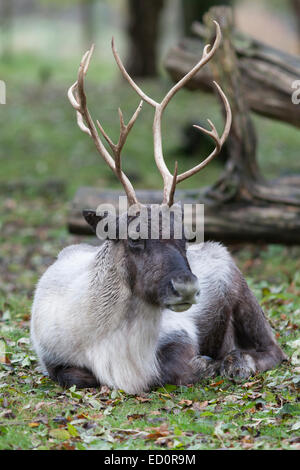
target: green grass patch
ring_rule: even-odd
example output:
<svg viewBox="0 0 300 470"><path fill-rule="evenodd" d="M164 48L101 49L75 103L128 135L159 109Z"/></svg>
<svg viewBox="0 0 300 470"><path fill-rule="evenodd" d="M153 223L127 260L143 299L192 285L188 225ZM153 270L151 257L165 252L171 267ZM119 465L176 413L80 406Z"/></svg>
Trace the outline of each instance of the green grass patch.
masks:
<svg viewBox="0 0 300 470"><path fill-rule="evenodd" d="M59 199L36 197L20 198L16 194L13 199L5 197L0 201L7 209L1 217L2 225L0 244L0 274L2 281L0 288L0 449L177 449L298 449L300 436L298 391L300 382L299 342L298 335L300 306L299 248L279 246L231 246L230 249L263 307L279 342L291 360L278 368L237 383L218 377L190 387L166 386L138 396L127 395L122 391L112 391L106 388L81 390L74 388L64 390L40 373L35 356L31 349L29 338L30 310L35 283L63 246L88 239L68 235L64 223L68 205Z"/></svg>

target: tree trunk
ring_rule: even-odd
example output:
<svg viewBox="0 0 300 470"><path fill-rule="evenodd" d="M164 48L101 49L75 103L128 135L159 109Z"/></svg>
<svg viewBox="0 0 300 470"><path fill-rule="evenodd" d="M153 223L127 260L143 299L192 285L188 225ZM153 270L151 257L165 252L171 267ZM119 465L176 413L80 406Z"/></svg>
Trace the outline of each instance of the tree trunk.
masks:
<svg viewBox="0 0 300 470"><path fill-rule="evenodd" d="M233 114L233 122L227 147L229 155L224 174L211 190L211 198L215 190L217 200L228 201L228 196L233 201L248 201L254 203L258 201L266 201L274 203L300 206L300 188L265 181L259 172L256 159L256 146L255 131L251 121L249 111L242 84L241 75L234 47L231 40L233 28L233 21L232 10L227 7L214 7L205 15L204 20L210 33L207 39L211 44L214 27L213 20L217 20L221 27L223 37L222 42L216 54L210 64L212 74L215 80L220 83L230 102Z"/></svg>
<svg viewBox="0 0 300 470"><path fill-rule="evenodd" d="M300 53L300 0L291 0L292 6L294 10L294 13L296 17L296 19L298 30L298 49Z"/></svg>
<svg viewBox="0 0 300 470"><path fill-rule="evenodd" d="M231 0L191 0L185 1L187 0L181 0L181 4L183 27L183 32L186 37L193 35L191 28L193 22L198 21L202 21L204 15L209 9L211 7L215 5L229 5L231 2Z"/></svg>
<svg viewBox="0 0 300 470"><path fill-rule="evenodd" d="M95 39L95 31L94 14L95 0L80 0L79 4L80 14L80 18L82 33L82 37L84 49L85 50L89 49L93 43Z"/></svg>
<svg viewBox="0 0 300 470"><path fill-rule="evenodd" d="M127 29L129 38L129 53L126 67L129 74L133 77L152 77L157 75L157 47L159 32L159 22L164 4L164 0L153 0L149 1L139 0L128 0L129 17L129 21Z"/></svg>
<svg viewBox="0 0 300 470"><path fill-rule="evenodd" d="M207 43L212 44L215 33L215 26L212 20L217 20L221 27L222 33L222 41L220 46L210 63L210 67L215 81L221 85L231 105L232 113L233 117L231 130L227 142L227 150L230 157L226 164L225 175L218 184L222 192L224 192L230 177L230 188L226 188L232 191L232 184L236 185L235 190L239 197L251 199L251 191L249 187L255 181L259 181L262 179L258 170L256 158L256 136L254 127L250 116L250 112L248 104L243 95L242 80L237 58L232 42L233 17L231 9L224 7L214 8L204 15L204 21L207 25L208 31Z"/></svg>
<svg viewBox="0 0 300 470"><path fill-rule="evenodd" d="M12 55L12 35L13 13L14 7L13 0L2 0L2 5L0 11L0 15L1 19L0 21L2 32L1 37L2 35L2 56L4 60L9 60Z"/></svg>

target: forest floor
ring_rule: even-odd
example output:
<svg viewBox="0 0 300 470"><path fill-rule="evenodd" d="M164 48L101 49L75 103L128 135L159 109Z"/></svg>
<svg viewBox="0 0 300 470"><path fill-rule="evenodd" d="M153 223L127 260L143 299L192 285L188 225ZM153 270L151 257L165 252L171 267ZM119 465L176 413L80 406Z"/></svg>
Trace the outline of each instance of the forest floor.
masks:
<svg viewBox="0 0 300 470"><path fill-rule="evenodd" d="M299 320L300 316L300 246L236 244L228 247L260 302L289 361L276 369L255 376L246 381L236 382L217 377L194 386L175 387L170 385L139 396L130 396L121 391L111 391L105 387L80 391L75 388L64 390L40 373L35 355L31 349L29 338L30 311L34 289L38 278L53 261L60 249L69 244L90 240L68 234L66 223L70 202L78 186L89 185L104 189L119 186L95 151L92 143L76 126L74 113L66 98L67 86L74 82L77 63L45 63L33 56L22 54L3 67L1 76L8 84L8 103L0 117L1 142L0 151L1 172L0 179L0 449L300 449L300 406L299 402L300 366ZM209 117L222 129L222 119L214 97L181 91L165 114L163 126L164 146L167 164L173 169L175 157L179 162L181 172L203 159L206 150L200 150L190 158L182 153L182 127L188 122L194 122ZM253 116L258 136L258 160L264 175L270 179L286 172L299 172L299 131L288 126ZM99 69L97 55L87 78L91 110L115 140L118 133L117 107L121 104L127 118L139 101L115 76L110 67ZM124 152L124 167L136 188L160 188L161 181L154 163L151 131L153 110L145 105ZM214 183L222 170L222 164L217 161L181 186L193 188ZM164 94L171 85L165 75L159 83L146 82L142 85L155 98ZM98 84L98 77L104 77L105 85Z"/></svg>
<svg viewBox="0 0 300 470"><path fill-rule="evenodd" d="M64 390L40 373L35 355L31 349L29 338L30 309L36 281L54 259L58 251L66 245L90 240L68 234L65 227L65 218L68 208L56 195L44 197L24 197L16 194L12 197L1 197L1 206L6 209L1 221L0 261L0 449L258 449L300 449L300 408L299 397L300 375L300 348L299 329L300 307L300 247L286 247L279 245L233 245L229 248L260 302L274 330L276 337L291 360L278 368L254 376L247 380L236 382L219 377L191 386L177 387L169 385L138 396L128 395L122 391L110 390L106 387L99 389L78 390L74 387Z"/></svg>

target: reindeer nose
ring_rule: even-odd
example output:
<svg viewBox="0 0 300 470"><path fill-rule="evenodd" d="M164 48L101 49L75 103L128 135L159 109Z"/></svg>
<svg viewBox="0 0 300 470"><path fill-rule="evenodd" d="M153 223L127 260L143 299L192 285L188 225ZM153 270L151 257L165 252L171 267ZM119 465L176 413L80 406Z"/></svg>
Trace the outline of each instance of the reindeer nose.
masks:
<svg viewBox="0 0 300 470"><path fill-rule="evenodd" d="M200 291L198 279L193 275L186 279L181 279L171 280L172 288L174 294L179 297L182 302L197 303L196 297L200 295Z"/></svg>

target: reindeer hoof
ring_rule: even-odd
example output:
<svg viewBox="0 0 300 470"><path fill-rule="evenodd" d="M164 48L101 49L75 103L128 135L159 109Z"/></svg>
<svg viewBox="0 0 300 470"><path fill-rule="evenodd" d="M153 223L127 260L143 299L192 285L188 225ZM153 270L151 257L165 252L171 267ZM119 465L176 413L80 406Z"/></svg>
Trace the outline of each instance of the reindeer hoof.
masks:
<svg viewBox="0 0 300 470"><path fill-rule="evenodd" d="M200 380L204 378L213 377L218 374L217 373L219 368L219 361L215 361L215 360L208 356L196 356L192 361L192 365L194 372L194 373L198 380Z"/></svg>
<svg viewBox="0 0 300 470"><path fill-rule="evenodd" d="M224 376L231 379L235 379L239 378L243 379L253 375L256 371L255 363L253 359L249 354L242 352L238 350L234 350L227 354L221 363L220 370L220 375Z"/></svg>

